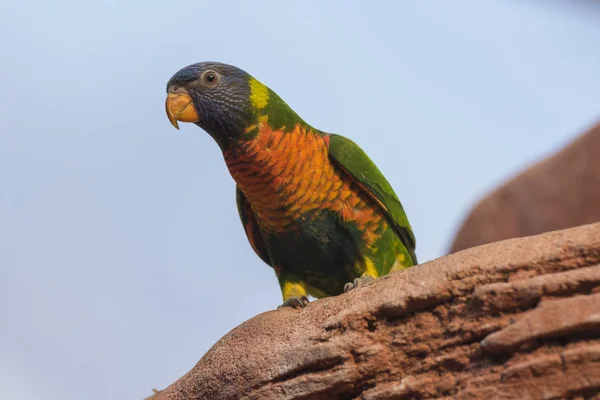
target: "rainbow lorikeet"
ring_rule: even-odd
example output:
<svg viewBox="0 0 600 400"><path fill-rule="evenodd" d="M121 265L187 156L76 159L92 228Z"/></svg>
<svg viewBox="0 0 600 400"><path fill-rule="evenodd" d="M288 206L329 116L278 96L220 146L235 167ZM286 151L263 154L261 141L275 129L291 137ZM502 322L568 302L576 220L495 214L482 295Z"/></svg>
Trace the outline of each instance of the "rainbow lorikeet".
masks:
<svg viewBox="0 0 600 400"><path fill-rule="evenodd" d="M339 294L382 275L417 264L414 235L402 206L388 181L362 149L352 141L342 136L321 131L309 125L299 116L273 91L239 68L217 62L202 62L185 67L176 73L167 84L166 110L170 122L178 129L178 121L195 123L213 137L222 150L226 164L237 185L236 191L238 211L249 242L259 257L274 269L282 291L284 306L303 307L308 303L308 295L319 298Z"/></svg>

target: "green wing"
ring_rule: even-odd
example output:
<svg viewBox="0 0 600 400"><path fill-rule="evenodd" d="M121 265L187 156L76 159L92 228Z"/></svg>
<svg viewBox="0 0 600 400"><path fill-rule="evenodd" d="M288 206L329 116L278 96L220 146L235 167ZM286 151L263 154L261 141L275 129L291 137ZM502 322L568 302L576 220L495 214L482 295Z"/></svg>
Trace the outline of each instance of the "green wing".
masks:
<svg viewBox="0 0 600 400"><path fill-rule="evenodd" d="M246 198L237 185L236 188L236 199L239 215L246 235L250 244L256 253L263 261L269 265L271 265L269 254L261 232L256 220L255 214Z"/></svg>
<svg viewBox="0 0 600 400"><path fill-rule="evenodd" d="M416 266L417 260L415 253L416 241L404 210L392 187L374 163L360 147L350 139L334 134L329 134L329 155L332 161L348 174L366 192L380 205L390 224L396 232L410 254Z"/></svg>

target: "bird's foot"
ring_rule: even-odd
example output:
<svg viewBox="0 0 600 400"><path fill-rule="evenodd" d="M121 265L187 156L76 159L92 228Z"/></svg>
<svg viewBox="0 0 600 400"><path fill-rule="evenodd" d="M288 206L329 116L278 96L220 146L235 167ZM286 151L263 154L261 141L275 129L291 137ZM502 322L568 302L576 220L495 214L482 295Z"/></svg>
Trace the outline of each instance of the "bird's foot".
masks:
<svg viewBox="0 0 600 400"><path fill-rule="evenodd" d="M344 292L347 292L358 287L367 285L371 283L375 280L375 278L369 275L363 275L362 277L356 278L351 282L346 283L344 287Z"/></svg>
<svg viewBox="0 0 600 400"><path fill-rule="evenodd" d="M308 296L304 295L300 297L295 296L291 297L288 299L282 304L278 306L278 309L284 307L289 307L297 309L305 308L307 304L308 306L309 301Z"/></svg>

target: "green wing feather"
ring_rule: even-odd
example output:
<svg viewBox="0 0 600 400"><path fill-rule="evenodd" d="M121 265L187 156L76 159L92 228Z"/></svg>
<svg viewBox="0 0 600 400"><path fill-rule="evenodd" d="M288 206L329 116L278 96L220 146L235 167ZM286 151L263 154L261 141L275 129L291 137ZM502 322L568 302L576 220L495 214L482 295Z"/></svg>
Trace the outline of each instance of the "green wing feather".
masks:
<svg viewBox="0 0 600 400"><path fill-rule="evenodd" d="M417 260L415 253L416 243L414 235L404 210L399 200L390 184L374 163L358 145L348 138L334 134L329 134L329 155L331 159L380 205L389 222L407 249L416 266Z"/></svg>
<svg viewBox="0 0 600 400"><path fill-rule="evenodd" d="M256 220L255 214L246 198L240 189L236 185L236 199L239 215L246 235L251 246L259 257L267 264L271 265L269 254L261 232Z"/></svg>

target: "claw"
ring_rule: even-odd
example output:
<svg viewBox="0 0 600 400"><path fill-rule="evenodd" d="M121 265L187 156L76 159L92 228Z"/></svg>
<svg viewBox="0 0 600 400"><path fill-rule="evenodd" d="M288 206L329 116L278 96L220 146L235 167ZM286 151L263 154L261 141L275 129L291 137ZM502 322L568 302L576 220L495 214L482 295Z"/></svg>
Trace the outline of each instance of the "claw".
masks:
<svg viewBox="0 0 600 400"><path fill-rule="evenodd" d="M344 293L361 286L365 286L373 282L376 279L373 277L368 275L364 275L362 276L354 279L353 282L349 282L345 284L344 289Z"/></svg>
<svg viewBox="0 0 600 400"><path fill-rule="evenodd" d="M289 307L297 309L305 308L307 304L308 306L309 300L308 298L305 294L304 296L298 297L295 296L288 299L282 304L278 306L278 310L279 309L283 307Z"/></svg>

